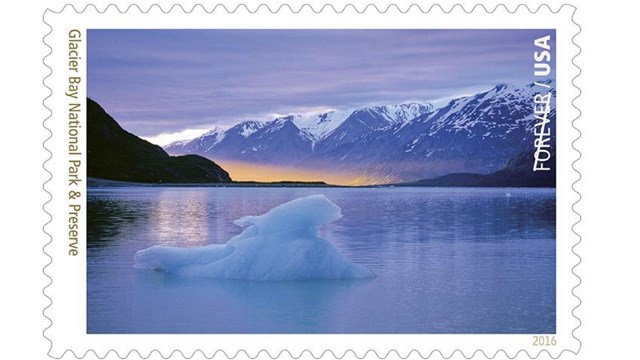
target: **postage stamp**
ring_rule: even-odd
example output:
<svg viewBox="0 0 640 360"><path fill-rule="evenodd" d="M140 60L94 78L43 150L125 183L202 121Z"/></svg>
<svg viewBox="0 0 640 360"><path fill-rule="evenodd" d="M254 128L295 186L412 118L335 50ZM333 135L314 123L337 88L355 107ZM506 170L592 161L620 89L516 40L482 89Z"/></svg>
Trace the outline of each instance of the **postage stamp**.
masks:
<svg viewBox="0 0 640 360"><path fill-rule="evenodd" d="M121 356L222 355L356 356L473 357L560 355L579 351L576 286L581 282L573 270L580 260L573 247L580 241L572 226L580 219L571 207L580 198L571 185L580 178L572 165L580 155L571 145L580 135L573 125L580 112L571 104L580 92L572 83L580 71L572 60L581 52L574 40L580 29L574 21L575 7L443 8L351 6L305 7L248 7L98 8L48 10L43 17L50 30L43 40L51 51L43 61L51 71L44 84L52 91L44 104L51 112L44 125L52 133L44 147L53 154L44 167L52 174L45 187L52 197L45 207L52 220L44 227L51 240L43 249L52 260L43 271L52 281L43 291L51 302L43 313L51 322L44 332L52 357L117 354Z"/></svg>

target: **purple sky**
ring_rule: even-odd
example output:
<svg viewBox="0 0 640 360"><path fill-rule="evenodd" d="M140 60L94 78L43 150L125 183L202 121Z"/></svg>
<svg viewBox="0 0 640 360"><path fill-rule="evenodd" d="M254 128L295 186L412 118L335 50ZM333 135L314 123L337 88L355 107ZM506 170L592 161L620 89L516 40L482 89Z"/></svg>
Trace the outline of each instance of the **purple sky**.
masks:
<svg viewBox="0 0 640 360"><path fill-rule="evenodd" d="M218 30L90 30L88 36L88 94L102 105L126 129L138 135L153 139L161 134L174 134L163 139L192 136L217 124L227 125L247 119L269 118L273 115L332 108L343 109L374 103L397 103L407 101L425 101L458 96L490 88L499 83L522 83L532 80L533 39L554 32L546 30Z"/></svg>

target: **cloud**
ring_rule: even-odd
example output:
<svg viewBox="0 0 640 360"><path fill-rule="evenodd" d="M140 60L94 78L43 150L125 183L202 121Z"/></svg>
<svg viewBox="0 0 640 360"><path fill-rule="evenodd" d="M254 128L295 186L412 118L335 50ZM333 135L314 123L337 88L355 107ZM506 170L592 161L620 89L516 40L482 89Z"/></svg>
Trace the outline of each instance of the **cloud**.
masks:
<svg viewBox="0 0 640 360"><path fill-rule="evenodd" d="M503 82L524 82L531 78L533 39L550 31L543 30L175 30L90 30L88 38L88 94L98 101L128 130L141 135L176 134L188 129L210 128L217 124L229 124L251 117L263 117L273 113L301 112L295 109L324 108L349 108L369 103L398 102L408 99L439 99L463 93L463 89L488 88Z"/></svg>
<svg viewBox="0 0 640 360"><path fill-rule="evenodd" d="M163 133L156 135L148 137L142 137L143 139L160 146L165 146L178 141L189 140L200 136L207 132L207 131L211 129L185 129L181 131L170 133Z"/></svg>

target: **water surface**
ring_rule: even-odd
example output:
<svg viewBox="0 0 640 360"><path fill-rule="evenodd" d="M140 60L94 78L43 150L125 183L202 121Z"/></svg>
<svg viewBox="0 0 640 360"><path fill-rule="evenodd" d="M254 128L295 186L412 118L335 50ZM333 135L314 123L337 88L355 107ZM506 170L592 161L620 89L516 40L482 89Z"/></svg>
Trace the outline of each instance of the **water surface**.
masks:
<svg viewBox="0 0 640 360"><path fill-rule="evenodd" d="M122 187L91 189L88 196L87 333L537 333L555 333L555 191L551 189L350 188L219 188ZM132 267L135 252L153 245L192 247L224 242L243 231L231 222L241 216L262 214L273 207L295 198L322 193L342 208L343 218L322 228L319 235L329 240L350 260L366 266L377 274L377 278L368 280L261 282L176 277L159 272L136 270Z"/></svg>

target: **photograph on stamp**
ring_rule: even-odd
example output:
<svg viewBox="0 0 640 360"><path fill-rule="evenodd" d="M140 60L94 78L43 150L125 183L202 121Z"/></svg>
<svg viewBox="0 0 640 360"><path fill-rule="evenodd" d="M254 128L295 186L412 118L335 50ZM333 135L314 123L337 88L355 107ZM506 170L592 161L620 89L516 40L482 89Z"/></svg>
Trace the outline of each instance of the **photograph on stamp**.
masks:
<svg viewBox="0 0 640 360"><path fill-rule="evenodd" d="M255 334L555 334L556 327L555 55L555 29L472 30L94 30L87 30L87 177L87 334Z"/></svg>

